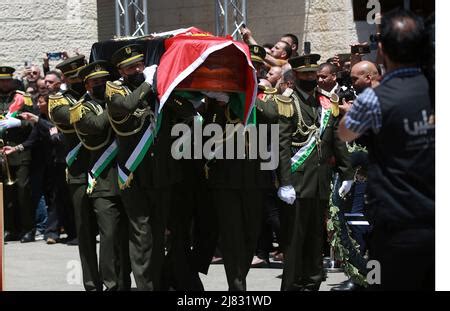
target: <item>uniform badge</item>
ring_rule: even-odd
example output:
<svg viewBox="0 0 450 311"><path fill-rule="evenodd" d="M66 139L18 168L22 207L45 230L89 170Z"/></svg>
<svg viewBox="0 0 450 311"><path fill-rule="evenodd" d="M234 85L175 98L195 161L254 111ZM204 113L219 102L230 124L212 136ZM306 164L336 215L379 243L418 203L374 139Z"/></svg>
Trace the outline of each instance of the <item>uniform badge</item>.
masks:
<svg viewBox="0 0 450 311"><path fill-rule="evenodd" d="M128 48L125 48L125 52L128 54L132 54L130 53L132 52L130 47L126 47Z"/></svg>
<svg viewBox="0 0 450 311"><path fill-rule="evenodd" d="M71 69L73 69L73 70L77 68L77 64L76 63L72 63L71 65Z"/></svg>
<svg viewBox="0 0 450 311"><path fill-rule="evenodd" d="M99 65L96 65L95 67L95 71L101 71L102 69L103 68Z"/></svg>
<svg viewBox="0 0 450 311"><path fill-rule="evenodd" d="M309 57L305 57L305 64L306 66L310 66L310 62L311 62Z"/></svg>

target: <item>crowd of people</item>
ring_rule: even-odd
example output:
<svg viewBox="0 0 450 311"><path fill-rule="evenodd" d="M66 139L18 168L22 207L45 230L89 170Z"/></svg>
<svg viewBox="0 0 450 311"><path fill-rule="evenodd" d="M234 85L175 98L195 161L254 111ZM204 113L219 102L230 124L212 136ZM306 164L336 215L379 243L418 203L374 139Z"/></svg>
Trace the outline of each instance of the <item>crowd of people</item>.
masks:
<svg viewBox="0 0 450 311"><path fill-rule="evenodd" d="M132 271L138 290L204 290L198 273L207 274L210 264L220 260L224 264L229 291L247 290L246 278L250 268L267 267L274 259L283 262L282 291L317 291L325 278L323 257L329 255L326 227L331 194L350 200L346 214L362 219L350 225L352 238L358 243L360 255L367 260L379 260L381 267L381 284L376 284L370 289L434 289L434 108L429 83L423 74L421 49L427 37L422 20L409 11L397 10L383 16L377 37L380 63L368 62L358 50L322 61L320 55L300 50L297 35L285 34L274 44L258 44L249 28L240 28L243 41L248 44L258 83L258 94L254 110L258 124L277 124L279 132L279 165L275 171L260 171L260 159L250 158L246 150L244 157L176 160L171 155L173 125L183 123L192 128L200 115L204 126L213 123L220 127L245 122L230 103L232 94L215 90L188 95L184 92L172 92L159 114L155 78L159 66L145 63L147 51L139 44L124 45L108 59L88 62L83 55L67 57L52 70L46 61L43 67L32 65L18 78L13 78L14 68L0 66L1 133L5 212L5 241L19 240L23 243L44 239L47 244L63 243L78 245L86 290L130 290ZM339 290L363 289L350 278ZM352 151L350 145L363 147ZM99 239L100 251L95 250Z"/></svg>

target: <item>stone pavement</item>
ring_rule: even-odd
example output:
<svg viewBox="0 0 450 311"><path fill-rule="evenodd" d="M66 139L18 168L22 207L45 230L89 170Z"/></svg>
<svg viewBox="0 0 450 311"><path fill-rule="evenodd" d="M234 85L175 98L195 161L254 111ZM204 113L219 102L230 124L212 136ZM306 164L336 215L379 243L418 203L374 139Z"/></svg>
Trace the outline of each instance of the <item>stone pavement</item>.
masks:
<svg viewBox="0 0 450 311"><path fill-rule="evenodd" d="M17 242L9 242L5 247L5 290L14 291L80 291L84 290L82 285L81 268L79 261L78 248L74 246L68 246L64 244L46 245L44 241L39 241L31 243L23 244ZM249 291L279 291L281 283L280 277L282 270L280 263L275 263L269 268L251 269L247 278L247 287ZM206 291L227 291L227 286L225 272L222 264L211 265L208 275L200 275ZM325 292L346 279L343 273L329 273L326 282L322 283L320 290Z"/></svg>

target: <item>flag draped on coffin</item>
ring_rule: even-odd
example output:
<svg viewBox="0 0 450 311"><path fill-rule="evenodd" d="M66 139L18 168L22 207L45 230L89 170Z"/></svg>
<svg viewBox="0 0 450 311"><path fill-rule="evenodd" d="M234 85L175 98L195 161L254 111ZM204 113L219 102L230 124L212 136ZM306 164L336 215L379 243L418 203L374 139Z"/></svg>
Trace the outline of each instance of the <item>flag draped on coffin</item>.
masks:
<svg viewBox="0 0 450 311"><path fill-rule="evenodd" d="M244 92L232 97L237 99L240 103L239 112L239 117L247 123L251 122L250 118L257 92L257 83L255 71L251 62L250 53L247 45L243 43L232 40L231 37L217 37L193 27L191 27L186 32L165 40L165 52L162 56L160 62L157 72L157 89L160 102L159 110L161 110L168 98L178 85L204 63L212 53L219 52L225 50L236 49L237 53L241 53L245 60L245 67L242 72L245 81Z"/></svg>

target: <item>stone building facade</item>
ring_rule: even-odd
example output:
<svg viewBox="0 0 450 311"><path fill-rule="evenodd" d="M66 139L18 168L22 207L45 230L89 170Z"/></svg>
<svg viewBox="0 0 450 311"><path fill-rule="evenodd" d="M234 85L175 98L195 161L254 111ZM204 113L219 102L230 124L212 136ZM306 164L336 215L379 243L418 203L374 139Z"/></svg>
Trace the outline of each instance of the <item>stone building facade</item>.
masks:
<svg viewBox="0 0 450 311"><path fill-rule="evenodd" d="M45 52L67 51L72 56L76 50L89 57L90 46L97 41L113 38L115 34L115 0L0 0L0 64L14 66L20 70L23 66L25 61L40 64ZM364 20L356 21L354 12L356 3L363 15L370 10L365 8L368 0L247 0L247 23L258 43L274 43L285 33L292 33L298 36L301 42L311 41L312 52L321 53L322 61L336 53L348 53L350 44L369 40L369 36L375 32L375 25L370 25ZM215 0L148 0L149 26L150 32L160 32L192 26L214 33L215 29ZM394 0L381 0L382 5L388 3L392 5L414 1Z"/></svg>
<svg viewBox="0 0 450 311"><path fill-rule="evenodd" d="M67 51L71 56L76 51L88 55L92 44L98 40L97 5L96 0L0 0L0 7L0 56L0 64L13 66L19 70L23 68L25 61L37 64L42 64L42 60L46 52L52 52Z"/></svg>

